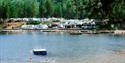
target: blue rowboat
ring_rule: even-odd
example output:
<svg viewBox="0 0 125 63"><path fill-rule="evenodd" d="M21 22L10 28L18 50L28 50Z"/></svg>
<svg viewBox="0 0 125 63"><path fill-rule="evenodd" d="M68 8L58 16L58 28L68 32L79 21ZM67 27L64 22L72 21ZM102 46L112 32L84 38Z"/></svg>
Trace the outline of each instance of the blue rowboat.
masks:
<svg viewBox="0 0 125 63"><path fill-rule="evenodd" d="M47 55L47 50L45 49L33 49L34 56L35 55Z"/></svg>

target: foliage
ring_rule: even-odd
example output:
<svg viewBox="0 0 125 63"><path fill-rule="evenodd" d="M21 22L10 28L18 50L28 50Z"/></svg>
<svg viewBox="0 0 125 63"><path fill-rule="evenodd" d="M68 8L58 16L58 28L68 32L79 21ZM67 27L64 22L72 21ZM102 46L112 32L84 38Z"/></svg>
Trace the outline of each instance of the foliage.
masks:
<svg viewBox="0 0 125 63"><path fill-rule="evenodd" d="M20 18L27 17L61 17L69 19L78 19L89 18L102 19L106 18L113 19L115 18L120 19L124 19L125 13L125 0L107 0L109 1L105 0L0 0L0 18L13 18L11 17L15 18L20 17Z"/></svg>
<svg viewBox="0 0 125 63"><path fill-rule="evenodd" d="M30 21L32 22L28 22L27 25L37 25L41 23L42 22L36 21Z"/></svg>
<svg viewBox="0 0 125 63"><path fill-rule="evenodd" d="M4 23L0 18L0 29L3 29L4 25Z"/></svg>
<svg viewBox="0 0 125 63"><path fill-rule="evenodd" d="M43 24L47 25L51 24L51 22L45 21L41 22L41 24Z"/></svg>

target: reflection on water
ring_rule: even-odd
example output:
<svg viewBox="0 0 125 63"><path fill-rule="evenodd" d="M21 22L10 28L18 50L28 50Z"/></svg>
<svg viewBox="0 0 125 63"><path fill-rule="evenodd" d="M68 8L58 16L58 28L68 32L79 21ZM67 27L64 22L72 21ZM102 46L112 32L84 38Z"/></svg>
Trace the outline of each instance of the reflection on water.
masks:
<svg viewBox="0 0 125 63"><path fill-rule="evenodd" d="M125 36L115 36L111 34L102 34L88 35L90 34L76 35L76 36L61 32L60 33L54 32L22 32L20 33L10 33L12 34L6 33L0 34L0 61L3 63L26 63L30 62L29 58L32 58L32 63L68 63L100 63L98 62L107 63L111 62L114 63L118 62L120 63L124 63L125 56L121 57L110 54L116 51L124 50L125 48ZM48 55L46 56L37 56L33 55L31 50L34 48L46 48L48 52ZM111 59L115 59L113 58L117 59L117 61L115 61ZM112 61L107 60L109 59L112 60ZM99 59L101 60L98 60Z"/></svg>

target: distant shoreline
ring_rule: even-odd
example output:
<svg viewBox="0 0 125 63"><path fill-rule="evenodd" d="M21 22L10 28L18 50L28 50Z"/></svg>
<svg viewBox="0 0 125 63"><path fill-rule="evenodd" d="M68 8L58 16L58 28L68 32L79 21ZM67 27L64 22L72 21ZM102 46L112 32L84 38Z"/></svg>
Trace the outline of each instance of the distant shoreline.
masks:
<svg viewBox="0 0 125 63"><path fill-rule="evenodd" d="M103 33L114 33L115 30L90 30L76 29L4 29L0 31L5 32L16 32L29 31L36 31L49 32L65 32L76 31L80 31L84 33L90 33L94 34Z"/></svg>
<svg viewBox="0 0 125 63"><path fill-rule="evenodd" d="M77 31L81 31L82 33L89 34L101 34L112 33L116 35L125 35L125 30L90 30L76 29L3 29L1 30L0 31L1 32L20 32L31 31L35 31L48 32L66 32Z"/></svg>

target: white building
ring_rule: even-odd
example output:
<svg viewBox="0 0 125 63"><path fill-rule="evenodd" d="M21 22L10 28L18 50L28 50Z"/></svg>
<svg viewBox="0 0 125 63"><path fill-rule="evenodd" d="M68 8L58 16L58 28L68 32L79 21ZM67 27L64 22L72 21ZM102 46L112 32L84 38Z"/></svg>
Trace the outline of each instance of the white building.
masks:
<svg viewBox="0 0 125 63"><path fill-rule="evenodd" d="M45 25L39 24L41 25L24 25L20 28L25 29L48 29L48 27L49 26Z"/></svg>

